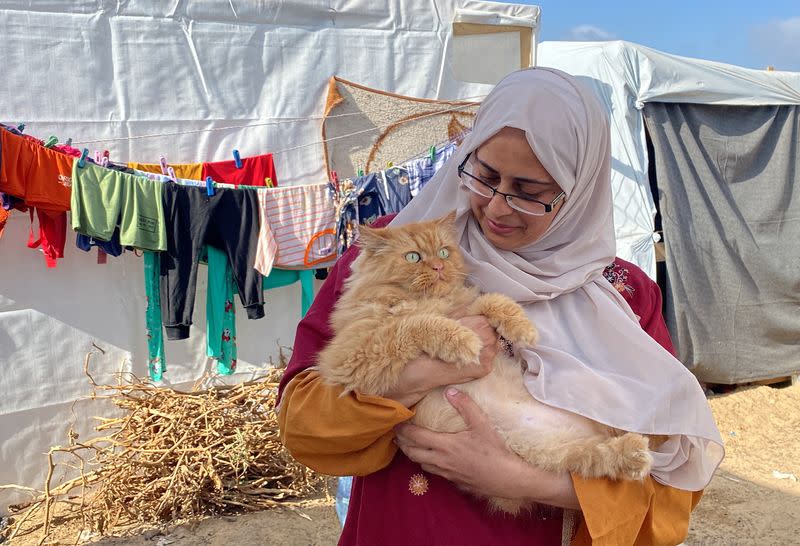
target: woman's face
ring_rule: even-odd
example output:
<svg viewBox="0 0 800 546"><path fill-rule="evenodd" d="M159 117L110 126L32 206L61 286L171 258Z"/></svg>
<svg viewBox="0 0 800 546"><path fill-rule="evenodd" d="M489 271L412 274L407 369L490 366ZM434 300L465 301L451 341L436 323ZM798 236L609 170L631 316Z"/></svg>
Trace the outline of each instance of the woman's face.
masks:
<svg viewBox="0 0 800 546"><path fill-rule="evenodd" d="M504 128L476 149L466 166L469 172L489 182L498 191L509 194L530 196L545 203L550 203L563 191L540 162L530 147L523 131L512 128ZM562 198L552 211L542 216L529 215L510 207L503 196L497 194L490 199L470 191L470 203L472 212L486 238L498 249L512 251L522 248L539 239L546 231L564 203Z"/></svg>

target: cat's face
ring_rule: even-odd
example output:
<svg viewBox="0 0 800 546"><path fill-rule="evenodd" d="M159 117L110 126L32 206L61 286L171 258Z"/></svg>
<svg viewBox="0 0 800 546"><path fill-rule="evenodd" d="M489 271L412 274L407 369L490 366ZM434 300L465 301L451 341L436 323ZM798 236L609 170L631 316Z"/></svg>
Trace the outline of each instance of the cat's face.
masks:
<svg viewBox="0 0 800 546"><path fill-rule="evenodd" d="M466 273L462 255L454 236L455 212L439 219L395 228L373 229L360 227L359 245L368 258L362 262L361 269L377 274L381 284L399 286L415 294L444 295L454 287L462 285Z"/></svg>

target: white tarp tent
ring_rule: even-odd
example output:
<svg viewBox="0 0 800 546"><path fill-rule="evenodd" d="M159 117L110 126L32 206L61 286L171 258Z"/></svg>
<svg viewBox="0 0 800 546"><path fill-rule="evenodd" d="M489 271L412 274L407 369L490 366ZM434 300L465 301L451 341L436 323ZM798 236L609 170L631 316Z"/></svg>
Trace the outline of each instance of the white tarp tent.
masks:
<svg viewBox="0 0 800 546"><path fill-rule="evenodd" d="M453 98L484 95L491 87L455 81L449 61L452 21L457 7L519 21L538 22L538 7L451 0L373 2L366 0L290 0L279 2L156 2L137 0L119 3L83 0L36 2L13 0L0 3L3 76L0 80L0 121L27 124L26 133L43 138L53 134L80 147L110 151L112 161L156 161L162 153L174 164L230 159L233 148L245 156L273 152L281 185L325 182L320 133L328 79L333 75L411 96ZM113 381L112 372L129 370L143 377L147 374L142 260L131 253L97 266L94 255L75 250L73 235L68 237L65 257L54 270L45 269L41 254L26 248L28 216L14 213L0 243L0 467L0 482L40 488L46 466L44 454L51 445L65 443L72 401L90 391L81 365L94 342L106 352L95 356L92 367L99 381ZM291 346L300 311L300 287L296 285L265 293L267 317L256 321L238 320L239 372L232 380L243 380L278 354L278 345ZM204 297L198 296L191 340L166 343L167 364L166 385L179 385L196 380L206 370ZM76 430L84 439L93 423L79 406ZM0 508L27 496L1 490ZM197 294L206 292L202 267Z"/></svg>
<svg viewBox="0 0 800 546"><path fill-rule="evenodd" d="M605 106L610 117L612 144L612 184L614 192L615 220L619 256L634 262L654 277L653 222L655 207L649 186L647 150L643 117L640 110L646 102L656 102L751 106L800 104L800 74L747 69L721 63L680 57L622 41L608 42L542 42L538 51L538 65L557 68L575 75L595 90ZM546 12L542 17L546 25Z"/></svg>

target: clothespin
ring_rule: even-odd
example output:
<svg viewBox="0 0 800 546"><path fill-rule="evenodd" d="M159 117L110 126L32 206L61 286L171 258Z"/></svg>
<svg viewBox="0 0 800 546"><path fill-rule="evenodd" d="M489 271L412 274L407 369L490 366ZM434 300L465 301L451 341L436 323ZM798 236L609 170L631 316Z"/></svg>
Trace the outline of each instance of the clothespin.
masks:
<svg viewBox="0 0 800 546"><path fill-rule="evenodd" d="M234 149L233 151L233 155L235 163L237 169L241 169L242 167L242 163L238 149Z"/></svg>
<svg viewBox="0 0 800 546"><path fill-rule="evenodd" d="M274 186L272 179L270 177L266 177L265 180L265 186L269 188L273 188Z"/></svg>
<svg viewBox="0 0 800 546"><path fill-rule="evenodd" d="M171 166L167 168L168 175L171 179L177 183L177 179L178 180L175 172L173 168Z"/></svg>
<svg viewBox="0 0 800 546"><path fill-rule="evenodd" d="M162 173L163 175L167 175L168 177L168 166L166 158L162 155L159 159L159 163L161 167Z"/></svg>
<svg viewBox="0 0 800 546"><path fill-rule="evenodd" d="M391 161L387 163L387 169L391 168L395 165Z"/></svg>
<svg viewBox="0 0 800 546"><path fill-rule="evenodd" d="M95 163L99 165L100 165L102 161L101 158L101 153L99 150L95 150L94 155Z"/></svg>
<svg viewBox="0 0 800 546"><path fill-rule="evenodd" d="M107 159L110 157L110 152L108 150L104 150L102 156Z"/></svg>
<svg viewBox="0 0 800 546"><path fill-rule="evenodd" d="M51 148L57 144L58 140L56 136L51 135L45 142L43 146L46 148Z"/></svg>
<svg viewBox="0 0 800 546"><path fill-rule="evenodd" d="M82 169L85 165L85 160L89 153L89 152L88 148L84 148L82 152L81 156L78 162L78 167Z"/></svg>
<svg viewBox="0 0 800 546"><path fill-rule="evenodd" d="M72 145L73 138L72 140L71 136L70 138L68 138L65 144L68 147Z"/></svg>
<svg viewBox="0 0 800 546"><path fill-rule="evenodd" d="M110 154L108 150L104 150L103 154L102 155L101 164L103 167L107 167L110 161Z"/></svg>
<svg viewBox="0 0 800 546"><path fill-rule="evenodd" d="M337 192L339 191L339 183L338 176L335 170L330 172L331 178L331 182L332 180L333 185Z"/></svg>
<svg viewBox="0 0 800 546"><path fill-rule="evenodd" d="M213 185L213 181L212 177L208 176L207 178L206 176L206 186L207 194L208 196L212 196L215 194L215 190Z"/></svg>
<svg viewBox="0 0 800 546"><path fill-rule="evenodd" d="M430 148L429 153L430 161L432 164L435 163L436 152L436 148L433 144Z"/></svg>
<svg viewBox="0 0 800 546"><path fill-rule="evenodd" d="M364 176L364 172L363 169L358 169L357 174L357 176L361 177Z"/></svg>
<svg viewBox="0 0 800 546"><path fill-rule="evenodd" d="M17 126L17 130L20 132L23 132L25 128L25 123L21 123Z"/></svg>

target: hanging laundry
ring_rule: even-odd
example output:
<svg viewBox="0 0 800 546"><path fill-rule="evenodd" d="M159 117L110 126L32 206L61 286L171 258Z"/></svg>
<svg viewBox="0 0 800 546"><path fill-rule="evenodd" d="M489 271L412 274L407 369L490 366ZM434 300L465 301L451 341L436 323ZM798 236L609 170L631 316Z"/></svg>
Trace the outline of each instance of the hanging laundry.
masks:
<svg viewBox="0 0 800 546"><path fill-rule="evenodd" d="M66 242L66 234L67 216L65 212L60 212L53 214L46 212L40 208L29 208L30 222L29 236L27 246L32 249L41 248L47 268L55 268L57 259L64 257L64 250ZM34 211L35 209L39 225L39 239L34 239Z"/></svg>
<svg viewBox="0 0 800 546"><path fill-rule="evenodd" d="M202 171L203 163L187 164L174 164L170 163L169 165L174 171L176 176L180 178L194 180L203 180ZM153 173L162 174L162 168L161 164L142 163L134 162L128 162L127 166L132 169Z"/></svg>
<svg viewBox="0 0 800 546"><path fill-rule="evenodd" d="M239 294L250 319L258 319L264 317L263 296L261 288L262 276L253 267L258 246L259 224L259 206L256 191L251 189L217 188L212 196L207 195L205 188L166 183L160 184L164 192L164 208L167 221L167 247L161 258L161 295L164 308L163 313L167 338L171 340L185 339L189 336L195 293L198 261L204 245L209 245L225 251L232 265Z"/></svg>
<svg viewBox="0 0 800 546"><path fill-rule="evenodd" d="M17 135L5 130L0 130L0 145L3 151L3 160L0 164L0 191L22 199L28 207L38 207L52 213L70 210L70 192L73 157L42 146L37 139Z"/></svg>
<svg viewBox="0 0 800 546"><path fill-rule="evenodd" d="M207 356L217 359L217 370L219 374L228 375L235 371L237 355L234 292L235 285L231 266L225 253L213 247L208 246L208 276L206 309L207 321ZM313 302L313 270L286 270L273 268L269 276L263 277L262 288L266 290L287 286L299 281L301 285L301 312L304 317Z"/></svg>
<svg viewBox="0 0 800 546"><path fill-rule="evenodd" d="M164 184L141 177L115 171L101 167L87 161L83 167L79 167L79 162L75 161L72 177L73 183L71 217L73 230L104 241L110 241L118 225L120 229L120 243L124 246L157 251L166 249L166 233L162 195Z"/></svg>
<svg viewBox="0 0 800 546"><path fill-rule="evenodd" d="M143 256L146 305L145 321L148 350L148 369L150 377L153 381L160 381L166 369L166 362L162 328L162 316L160 296L160 256L158 252L145 251Z"/></svg>
<svg viewBox="0 0 800 546"><path fill-rule="evenodd" d="M415 197L433 176L454 153L457 147L456 142L449 142L435 149L435 161L431 161L430 155L426 154L425 156L416 158L409 161L403 165L408 173L410 193Z"/></svg>
<svg viewBox="0 0 800 546"><path fill-rule="evenodd" d="M10 215L9 211L4 209L5 208L0 208L0 237L1 239L8 219Z"/></svg>
<svg viewBox="0 0 800 546"><path fill-rule="evenodd" d="M207 356L217 360L217 372L223 375L229 375L236 371L237 359L236 329L234 295L235 283L233 277L233 269L226 253L212 246L206 246L208 269L208 277L206 307L207 329Z"/></svg>
<svg viewBox="0 0 800 546"><path fill-rule="evenodd" d="M317 265L333 263L336 258L334 239L334 210L325 184L257 189L261 227L258 239L258 249L254 267L264 275L269 275L273 266L288 268L312 267Z"/></svg>
<svg viewBox="0 0 800 546"><path fill-rule="evenodd" d="M92 247L96 247L109 255L116 257L120 256L124 251L123 247L120 242L120 230L118 226L109 241L103 241L84 234L78 233L76 237L76 247L86 252L90 251Z"/></svg>
<svg viewBox="0 0 800 546"><path fill-rule="evenodd" d="M256 156L241 158L242 168L236 168L235 160L188 164L170 164L178 178L190 180L204 180L209 176L215 181L235 185L266 186L266 179L271 178L273 187L278 185L272 154L264 154ZM128 166L134 169L153 173L162 174L162 166L158 164L153 164L130 162Z"/></svg>
<svg viewBox="0 0 800 546"><path fill-rule="evenodd" d="M347 179L335 183L330 182L328 190L334 204L335 238L337 255L341 256L344 252L355 240L358 234L359 216L359 202L364 192L364 188L357 188L351 179ZM365 202L365 206L371 206L373 201L378 204L377 191L369 195L370 199ZM377 211L375 217L379 216Z"/></svg>
<svg viewBox="0 0 800 546"><path fill-rule="evenodd" d="M268 277L264 277L263 288L267 290L278 288L290 285L296 282L300 282L301 286L301 316L304 317L307 313L313 301L314 297L313 286L314 274L314 270L287 270L274 268Z"/></svg>
<svg viewBox="0 0 800 546"><path fill-rule="evenodd" d="M241 158L241 167L237 167L234 160L210 162L203 163L202 180L209 176L214 180L237 186L243 185L248 186L278 186L278 180L274 165L272 153L255 156Z"/></svg>

